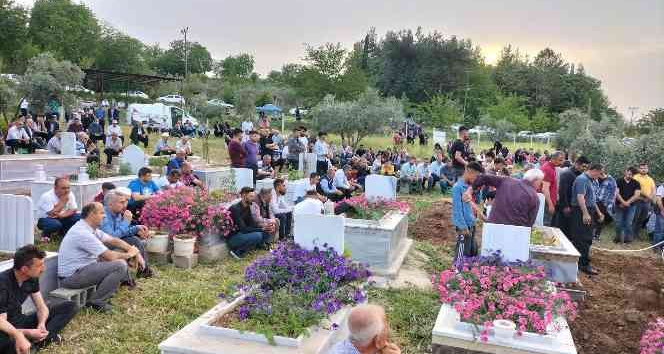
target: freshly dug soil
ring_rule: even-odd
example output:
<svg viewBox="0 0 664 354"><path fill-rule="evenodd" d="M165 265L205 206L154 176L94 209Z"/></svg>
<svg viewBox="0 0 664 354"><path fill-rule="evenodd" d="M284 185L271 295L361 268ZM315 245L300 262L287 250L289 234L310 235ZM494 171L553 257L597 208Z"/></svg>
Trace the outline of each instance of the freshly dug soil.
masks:
<svg viewBox="0 0 664 354"><path fill-rule="evenodd" d="M409 225L409 232L412 238L419 240L424 240L437 245L447 245L454 246L456 239L456 233L455 228L452 222L452 202L448 199L434 202L430 207L423 211L415 223ZM482 232L481 225L477 225L475 235L478 245L481 241Z"/></svg>
<svg viewBox="0 0 664 354"><path fill-rule="evenodd" d="M579 305L579 316L570 325L576 346L579 354L638 353L640 339L648 323L658 317L664 316L664 263L659 258L592 251L592 265L600 271L599 275L591 277L580 275L581 287L588 292L585 301Z"/></svg>

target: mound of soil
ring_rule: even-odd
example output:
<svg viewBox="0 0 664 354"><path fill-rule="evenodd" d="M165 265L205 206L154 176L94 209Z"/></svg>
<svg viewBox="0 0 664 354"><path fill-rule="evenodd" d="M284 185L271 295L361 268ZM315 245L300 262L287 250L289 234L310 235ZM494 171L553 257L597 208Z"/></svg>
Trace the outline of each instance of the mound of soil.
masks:
<svg viewBox="0 0 664 354"><path fill-rule="evenodd" d="M454 246L456 239L456 233L455 228L452 222L452 204L451 200L445 199L434 203L420 214L416 222L408 226L411 237L417 240L424 240L437 245L449 245ZM482 234L481 225L478 225L475 235L477 242L480 243Z"/></svg>
<svg viewBox="0 0 664 354"><path fill-rule="evenodd" d="M661 259L592 251L592 263L601 273L594 277L580 276L583 287L588 293L585 301L579 305L579 316L570 325L576 346L579 354L638 353L640 339L648 323L658 317L664 316L664 264Z"/></svg>

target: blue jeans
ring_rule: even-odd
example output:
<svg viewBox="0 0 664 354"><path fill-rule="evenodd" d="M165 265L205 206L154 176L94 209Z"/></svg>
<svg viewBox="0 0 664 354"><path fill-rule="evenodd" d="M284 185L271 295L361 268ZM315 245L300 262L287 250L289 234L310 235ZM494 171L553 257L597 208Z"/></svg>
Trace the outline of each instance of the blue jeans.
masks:
<svg viewBox="0 0 664 354"><path fill-rule="evenodd" d="M442 181L442 179L439 183L441 190L441 191L444 195L452 186L446 181Z"/></svg>
<svg viewBox="0 0 664 354"><path fill-rule="evenodd" d="M48 217L44 218L40 218L38 221L37 226L42 232L44 234L50 235L51 234L58 233L64 236L70 228L77 222L80 220L80 214L76 213L69 217L60 219L52 218Z"/></svg>
<svg viewBox="0 0 664 354"><path fill-rule="evenodd" d="M633 241L634 237L633 230L633 223L637 208L637 205L631 204L629 207L625 208L619 205L615 205L614 216L614 220L616 228L616 235L615 240L620 241L629 242Z"/></svg>
<svg viewBox="0 0 664 354"><path fill-rule="evenodd" d="M662 241L664 241L664 216L662 216L661 212L657 212L656 215L656 220L655 229L654 233L653 244L656 244ZM659 246L659 248L664 248L664 246Z"/></svg>
<svg viewBox="0 0 664 354"><path fill-rule="evenodd" d="M242 256L252 250L256 248L263 247L272 240L272 235L261 231L254 232L245 233L237 232L229 238L227 242L229 248L233 251L239 256Z"/></svg>

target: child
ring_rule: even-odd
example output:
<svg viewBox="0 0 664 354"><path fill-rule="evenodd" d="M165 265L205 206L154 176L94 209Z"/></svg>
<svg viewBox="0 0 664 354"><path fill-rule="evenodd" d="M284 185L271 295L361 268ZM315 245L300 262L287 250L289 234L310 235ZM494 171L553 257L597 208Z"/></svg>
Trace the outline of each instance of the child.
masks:
<svg viewBox="0 0 664 354"><path fill-rule="evenodd" d="M452 188L452 220L457 233L455 264L460 264L464 256L465 257L477 256L477 244L475 238L475 228L476 220L471 201L468 197L468 190L472 191L469 186L474 182L478 175L484 173L484 169L479 162L471 162L466 165L464 173L457 181Z"/></svg>

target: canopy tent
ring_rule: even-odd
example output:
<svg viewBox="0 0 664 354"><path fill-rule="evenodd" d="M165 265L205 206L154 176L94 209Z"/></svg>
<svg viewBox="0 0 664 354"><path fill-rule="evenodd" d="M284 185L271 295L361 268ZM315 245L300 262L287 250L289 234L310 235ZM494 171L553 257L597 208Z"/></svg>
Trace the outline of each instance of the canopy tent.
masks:
<svg viewBox="0 0 664 354"><path fill-rule="evenodd" d="M282 109L279 107L272 104L267 104L261 107L256 107L256 110L259 112L263 112L269 114L278 114L282 112Z"/></svg>
<svg viewBox="0 0 664 354"><path fill-rule="evenodd" d="M83 86L96 92L103 98L104 92L111 87L116 89L121 88L126 91L130 89L136 89L137 84L139 87L146 86L153 86L161 82L178 82L183 80L178 77L171 77L151 75L138 74L115 72L106 70L92 69L84 69L85 76L83 82Z"/></svg>

